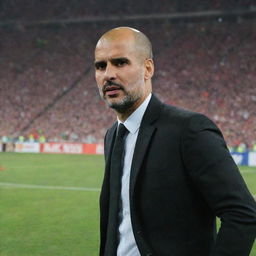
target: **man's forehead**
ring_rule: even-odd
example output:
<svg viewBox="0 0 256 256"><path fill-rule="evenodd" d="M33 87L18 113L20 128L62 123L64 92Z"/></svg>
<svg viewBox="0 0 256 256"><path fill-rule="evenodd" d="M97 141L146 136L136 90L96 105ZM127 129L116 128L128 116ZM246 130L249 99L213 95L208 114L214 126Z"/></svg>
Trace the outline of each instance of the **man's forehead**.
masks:
<svg viewBox="0 0 256 256"><path fill-rule="evenodd" d="M126 41L120 42L122 41L112 41L104 40L100 42L99 42L96 47L95 50L95 58L115 58L124 57L128 58L128 56L133 54L134 50L134 49L133 45Z"/></svg>
<svg viewBox="0 0 256 256"><path fill-rule="evenodd" d="M116 53L118 54L109 54L105 55L101 54L95 54L95 62L99 62L104 61L104 62L117 60L120 59L126 59L131 61L131 56L124 54L120 54Z"/></svg>
<svg viewBox="0 0 256 256"><path fill-rule="evenodd" d="M116 47L121 48L130 47L134 45L134 38L128 37L112 38L106 37L102 37L98 42L96 46L96 50L98 48L107 48Z"/></svg>

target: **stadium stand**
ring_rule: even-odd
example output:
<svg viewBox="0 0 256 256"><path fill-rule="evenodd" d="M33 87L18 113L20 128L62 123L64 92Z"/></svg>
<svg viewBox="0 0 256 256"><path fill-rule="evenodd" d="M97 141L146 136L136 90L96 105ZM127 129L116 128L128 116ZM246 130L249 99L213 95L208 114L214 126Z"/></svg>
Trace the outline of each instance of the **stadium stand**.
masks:
<svg viewBox="0 0 256 256"><path fill-rule="evenodd" d="M106 129L115 119L115 115L109 111L104 102L100 99L94 79L93 52L96 41L100 34L113 27L124 24L120 21L116 24L90 24L66 26L56 25L45 27L4 26L0 27L0 137L7 136L12 139L17 139L21 134L28 138L31 133L45 135L48 141L76 141L89 143L94 142L102 142ZM128 25L136 27L147 34L152 41L155 54L156 71L154 79L154 92L165 102L206 114L220 126L229 146L236 147L243 142L247 147L251 147L256 139L256 97L255 82L256 78L255 45L256 39L255 20L220 21L191 23L172 23L164 20L155 22L134 22ZM66 7L58 13L59 6L63 6L63 0L53 2L47 1L41 1L41 12L37 13L39 8L33 5L32 1L27 1L29 5L23 5L23 12L16 12L10 8L15 1L5 2L2 6L5 12L0 12L0 17L2 21L9 19L23 19L32 20L36 18L63 18L86 15L109 15L113 12L118 15L136 13L146 13L153 9L158 13L170 11L197 11L196 5L190 7L182 1L174 6L168 5L169 1L165 1L160 5L153 1L146 5L137 5L134 11L131 7L132 1L126 1L125 9L121 9L117 0L110 10L102 0L102 8L96 8L93 1L88 1L87 10L80 7L81 1L74 1L73 7ZM252 8L252 1L234 1L239 8ZM225 4L218 0L214 1L214 9L226 9ZM198 6L203 6L205 10L209 7L206 2L198 0ZM152 9L144 9L151 5Z"/></svg>

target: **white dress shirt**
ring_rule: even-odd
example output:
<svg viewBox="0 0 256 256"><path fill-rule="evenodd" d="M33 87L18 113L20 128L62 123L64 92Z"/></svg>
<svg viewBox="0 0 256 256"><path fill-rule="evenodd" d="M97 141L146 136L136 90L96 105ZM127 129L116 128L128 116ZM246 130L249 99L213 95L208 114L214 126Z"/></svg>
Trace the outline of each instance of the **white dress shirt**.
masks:
<svg viewBox="0 0 256 256"><path fill-rule="evenodd" d="M120 221L119 230L119 244L117 250L117 256L140 256L140 255L134 236L131 223L130 210L130 202L129 193L130 177L131 167L135 146L141 122L146 109L151 98L151 93L144 101L127 119L123 124L125 125L129 132L126 138L125 145L125 151L123 172L121 182L121 208L119 214ZM119 119L117 123L121 123Z"/></svg>

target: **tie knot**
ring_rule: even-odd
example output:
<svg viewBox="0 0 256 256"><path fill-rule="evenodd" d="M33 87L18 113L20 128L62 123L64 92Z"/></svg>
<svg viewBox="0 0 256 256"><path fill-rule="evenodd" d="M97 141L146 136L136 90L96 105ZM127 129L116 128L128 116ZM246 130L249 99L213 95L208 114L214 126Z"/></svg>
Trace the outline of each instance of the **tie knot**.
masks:
<svg viewBox="0 0 256 256"><path fill-rule="evenodd" d="M123 138L128 130L127 129L121 122L118 127L117 136L119 138Z"/></svg>

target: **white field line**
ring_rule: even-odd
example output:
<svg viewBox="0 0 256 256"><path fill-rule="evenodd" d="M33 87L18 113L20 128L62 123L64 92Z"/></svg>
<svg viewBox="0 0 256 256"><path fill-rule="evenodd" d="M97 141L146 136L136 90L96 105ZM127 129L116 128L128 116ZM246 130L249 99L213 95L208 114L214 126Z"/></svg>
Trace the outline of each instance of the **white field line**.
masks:
<svg viewBox="0 0 256 256"><path fill-rule="evenodd" d="M10 183L0 182L0 187L9 188L17 188L34 189L43 189L58 190L62 190L79 191L90 191L99 192L100 190L99 188L81 187L72 187L54 186L36 185L24 184Z"/></svg>
<svg viewBox="0 0 256 256"><path fill-rule="evenodd" d="M57 190L61 190L78 191L88 191L99 192L100 190L99 188L95 188L77 187L70 187L56 186L52 186L36 185L24 184L10 183L0 182L0 187L9 188L17 188L34 189L44 189ZM256 201L256 194L252 196L255 198Z"/></svg>
<svg viewBox="0 0 256 256"><path fill-rule="evenodd" d="M256 173L256 171L254 170L240 170L240 173Z"/></svg>

